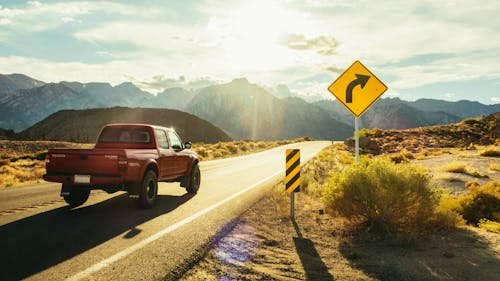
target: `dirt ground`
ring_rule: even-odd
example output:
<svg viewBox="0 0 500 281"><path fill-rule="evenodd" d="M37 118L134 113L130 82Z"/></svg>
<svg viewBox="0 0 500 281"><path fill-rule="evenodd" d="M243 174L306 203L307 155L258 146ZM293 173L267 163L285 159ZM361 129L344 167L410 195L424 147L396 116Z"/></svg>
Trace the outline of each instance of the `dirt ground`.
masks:
<svg viewBox="0 0 500 281"><path fill-rule="evenodd" d="M261 201L241 216L233 230L215 243L204 258L180 279L188 281L201 280L465 280L500 280L500 234L469 226L462 226L451 232L426 237L423 241L410 245L403 245L383 237L374 237L367 233L356 233L348 232L342 221L323 214L322 205L319 198L312 198L300 193L296 195L296 205L295 220L291 220L282 213L278 212L274 201L269 198ZM455 193L465 193L465 182L475 178L470 175L440 172L439 167L454 161L464 162L470 170L474 169L488 175L488 178L479 178L480 183L490 180L498 180L500 172L487 170L491 163L499 163L499 158L483 157L477 156L478 151L464 153L458 150L451 153L412 161L430 168L435 176L435 183L449 188ZM448 180L448 173L460 180Z"/></svg>
<svg viewBox="0 0 500 281"><path fill-rule="evenodd" d="M493 180L499 182L500 182L500 171L491 170L489 167L493 164L495 164L500 167L500 158L496 157L489 157L479 156L480 150L469 151L471 150L448 149L446 150L451 154L446 154L428 157L418 160L412 160L411 163L424 166L428 168L432 171L434 184L436 184L446 188L449 188L452 194L462 194L466 192L465 184L470 181L476 181L481 185ZM462 163L466 165L466 173L441 172L439 168L451 163ZM481 149L492 148L500 151L500 146L488 146ZM471 175L474 171L479 172L480 176L475 176Z"/></svg>
<svg viewBox="0 0 500 281"><path fill-rule="evenodd" d="M367 280L498 280L500 273L500 235L471 227L462 227L450 234L437 235L431 236L417 245L405 246L398 245L380 238L372 239L367 233L355 238L343 230L342 222L325 215L320 215L321 204L298 195L296 199L296 221L278 217L272 201L263 200L245 213L232 231L213 246L205 258L183 276L180 280Z"/></svg>

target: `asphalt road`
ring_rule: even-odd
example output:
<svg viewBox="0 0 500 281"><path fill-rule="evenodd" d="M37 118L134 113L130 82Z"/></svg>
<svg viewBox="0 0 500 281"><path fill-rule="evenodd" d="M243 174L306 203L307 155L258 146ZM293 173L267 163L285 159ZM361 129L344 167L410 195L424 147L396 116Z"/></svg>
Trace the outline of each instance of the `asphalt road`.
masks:
<svg viewBox="0 0 500 281"><path fill-rule="evenodd" d="M302 164L332 142L317 141L288 145L262 152L244 156L212 161L201 162L202 183L198 194L194 196L189 195L176 183L160 183L159 200L154 208L146 210L138 208L123 192L109 194L99 191L93 191L88 202L75 209L70 209L59 196L60 184L46 184L23 187L0 191L0 280L65 280L156 280L173 279L201 255L206 247L234 223L240 214L263 196L268 188L284 178L285 148L300 148Z"/></svg>

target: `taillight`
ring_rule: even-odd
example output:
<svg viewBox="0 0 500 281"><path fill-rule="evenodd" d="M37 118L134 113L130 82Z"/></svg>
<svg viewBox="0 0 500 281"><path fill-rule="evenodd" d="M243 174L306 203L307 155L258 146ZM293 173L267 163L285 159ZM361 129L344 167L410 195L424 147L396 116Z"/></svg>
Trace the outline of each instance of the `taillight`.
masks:
<svg viewBox="0 0 500 281"><path fill-rule="evenodd" d="M46 165L50 163L50 154L47 153L45 160Z"/></svg>

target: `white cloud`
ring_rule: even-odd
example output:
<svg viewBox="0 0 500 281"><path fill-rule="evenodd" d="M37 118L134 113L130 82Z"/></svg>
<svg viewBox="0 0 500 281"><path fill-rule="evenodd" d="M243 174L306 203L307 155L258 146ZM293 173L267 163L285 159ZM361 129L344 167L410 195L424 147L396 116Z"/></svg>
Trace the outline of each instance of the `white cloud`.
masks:
<svg viewBox="0 0 500 281"><path fill-rule="evenodd" d="M40 7L42 4L38 1L28 1L28 5L36 8Z"/></svg>
<svg viewBox="0 0 500 281"><path fill-rule="evenodd" d="M4 8L0 7L0 22L8 22L14 28L16 32L20 31L29 32L38 32L54 28L69 22L75 21L80 17L93 13L100 12L106 14L115 14L127 16L132 16L138 18L149 18L161 16L167 13L161 9L156 9L152 7L144 7L138 8L137 6L110 2L79 2L81 1L68 2L42 3L38 1L29 1L24 7L8 8Z"/></svg>
<svg viewBox="0 0 500 281"><path fill-rule="evenodd" d="M244 76L257 83L272 85L288 83L325 72L336 76L358 58L378 76L390 77L392 81L384 81L393 90L387 96L398 96L403 90L437 83L483 79L500 79L500 67L497 56L500 45L500 23L497 16L500 6L500 1L484 1L479 4L473 0L441 1L382 1L348 0L330 1L326 0L238 1L208 0L177 9L170 3L155 7L99 1L50 3L34 1L16 8L0 7L0 41L15 41L17 31L26 33L49 29L71 22L73 38L99 46L97 56L115 60L98 65L76 62L56 63L41 59L7 57L8 64L0 64L0 71L25 72L49 81L60 79L121 81L131 76L141 81L150 81L155 76L176 77L183 75L194 77L210 76L225 81ZM450 54L434 61L408 60L419 54ZM305 94L323 94L322 85L303 85ZM92 25L84 25L88 15L92 15ZM283 39L292 34L296 36L292 38L283 45ZM29 62L41 68L31 67ZM413 62L403 64L402 60Z"/></svg>
<svg viewBox="0 0 500 281"><path fill-rule="evenodd" d="M495 97L491 97L491 101L495 102L496 103L500 103L500 97L499 97L493 96Z"/></svg>
<svg viewBox="0 0 500 281"><path fill-rule="evenodd" d="M386 91L383 95L387 97L401 97L401 94L398 92L394 90L390 89L388 89L387 92Z"/></svg>

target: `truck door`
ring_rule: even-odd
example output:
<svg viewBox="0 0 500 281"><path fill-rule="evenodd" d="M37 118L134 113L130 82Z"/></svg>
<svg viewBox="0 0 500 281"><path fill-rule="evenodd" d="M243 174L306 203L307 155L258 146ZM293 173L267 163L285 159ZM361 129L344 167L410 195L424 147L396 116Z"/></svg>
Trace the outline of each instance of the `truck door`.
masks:
<svg viewBox="0 0 500 281"><path fill-rule="evenodd" d="M159 174L158 176L160 180L171 178L175 173L175 151L171 149L168 142L167 137L164 131L156 128L155 133L159 155L158 164Z"/></svg>
<svg viewBox="0 0 500 281"><path fill-rule="evenodd" d="M183 146L182 142L179 137L176 133L172 131L168 131L168 136L172 147L176 154L176 174L179 175L185 174L186 171L188 167L187 166L189 160L188 156L182 153L181 151L183 150Z"/></svg>

